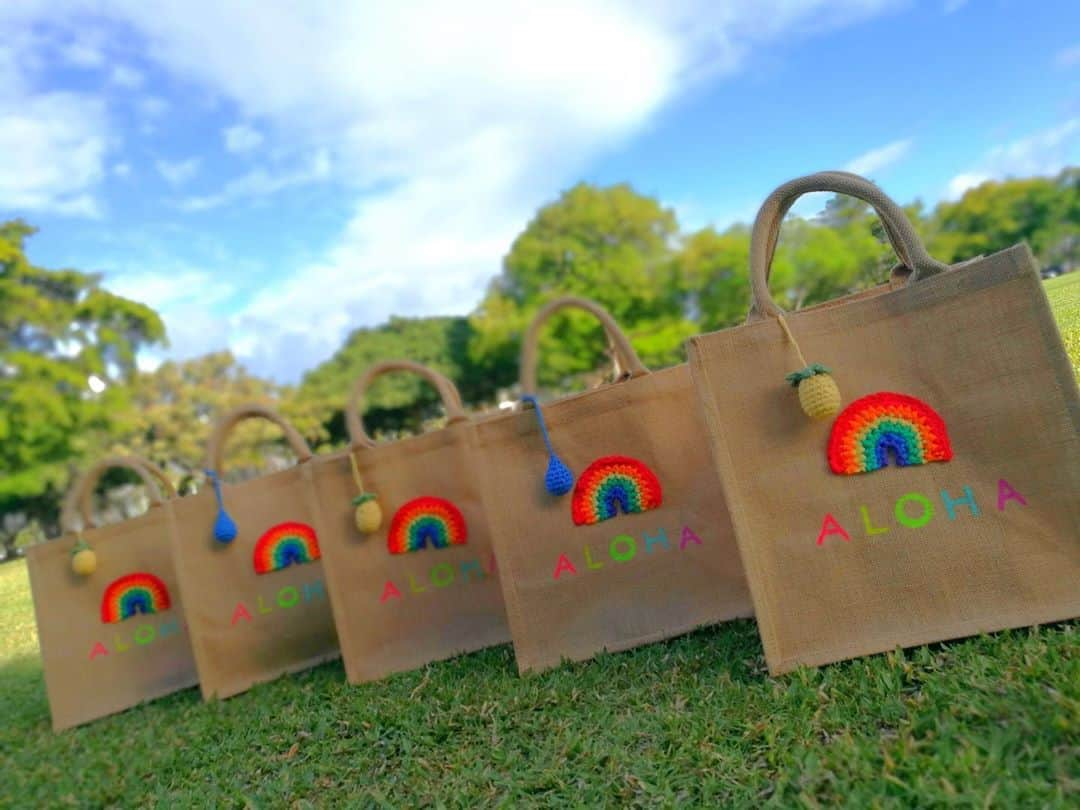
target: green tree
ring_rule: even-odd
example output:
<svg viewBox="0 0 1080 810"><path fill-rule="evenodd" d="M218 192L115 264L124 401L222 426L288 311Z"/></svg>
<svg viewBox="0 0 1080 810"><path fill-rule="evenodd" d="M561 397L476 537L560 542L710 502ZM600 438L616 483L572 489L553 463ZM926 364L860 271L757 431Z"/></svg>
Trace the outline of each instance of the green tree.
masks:
<svg viewBox="0 0 1080 810"><path fill-rule="evenodd" d="M674 281L682 301L682 308L692 320L697 321L703 331L715 330L741 322L747 314L750 298L748 275L749 263L750 229L740 223L719 234L713 227L707 227L692 234L686 239L674 261Z"/></svg>
<svg viewBox="0 0 1080 810"><path fill-rule="evenodd" d="M130 406L115 429L111 452L131 453L147 458L167 471L182 492L190 489L193 482L201 479L201 472L205 465L208 440L216 422L227 411L239 405L252 402L280 408L282 389L270 382L251 375L227 350L187 360L165 362L154 371L137 374L130 385ZM259 419L236 428L228 444L228 467L255 470L266 466L267 458L280 458L284 446L278 429ZM294 407L293 413L282 412L300 431L310 437L318 437L318 425L309 420L297 419L295 414L304 412Z"/></svg>
<svg viewBox="0 0 1080 810"><path fill-rule="evenodd" d="M966 192L958 201L941 203L934 212L931 251L944 261L955 262L998 251L1025 240L1040 260L1072 267L1080 262L1080 169L1072 168L1064 171L1056 178L1037 177L986 182Z"/></svg>
<svg viewBox="0 0 1080 810"><path fill-rule="evenodd" d="M647 364L664 365L682 358L681 342L692 330L684 321L671 261L679 229L673 212L624 184L603 188L581 183L563 193L558 200L541 208L512 245L499 274L472 320L476 335L470 347L470 356L498 386L510 386L517 377L516 359L521 336L534 312L545 302L560 295L577 294L596 300L610 311L628 333ZM542 383L559 385L597 365L604 344L596 326L587 318L574 313L556 317L542 339Z"/></svg>
<svg viewBox="0 0 1080 810"><path fill-rule="evenodd" d="M355 383L369 366L384 360L409 359L435 369L454 380L466 401L479 401L493 394L493 385L475 371L466 353L472 327L466 318L448 317L413 318L392 317L388 323L378 327L356 329L331 358L306 374L296 392L286 400L304 407L325 428L324 438L330 447L346 443L344 410ZM395 433L420 431L424 422L440 413L439 397L430 386L412 375L392 374L377 380L365 398L365 424L371 433Z"/></svg>
<svg viewBox="0 0 1080 810"><path fill-rule="evenodd" d="M73 270L52 270L32 265L25 253L25 240L36 231L21 220L0 224L0 511L6 518L0 530L7 545L23 520L33 520L54 531L61 498L73 466L101 447L129 403L127 384L135 373L135 355L141 347L165 343L164 327L158 315L148 307L102 290L98 276Z"/></svg>

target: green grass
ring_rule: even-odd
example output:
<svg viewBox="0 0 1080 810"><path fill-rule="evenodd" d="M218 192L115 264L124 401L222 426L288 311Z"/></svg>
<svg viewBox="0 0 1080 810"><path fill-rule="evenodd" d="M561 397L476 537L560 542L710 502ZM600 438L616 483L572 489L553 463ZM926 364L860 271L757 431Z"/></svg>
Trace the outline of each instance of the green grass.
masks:
<svg viewBox="0 0 1080 810"><path fill-rule="evenodd" d="M1072 360L1078 379L1080 379L1080 271L1048 280L1045 284L1046 291L1063 337L1066 350Z"/></svg>
<svg viewBox="0 0 1080 810"><path fill-rule="evenodd" d="M0 565L0 805L16 807L131 805L260 807L550 805L856 806L1061 807L1080 804L1080 623L1073 622L935 645L769 678L753 622L736 622L671 641L526 678L517 677L509 646L490 650L361 687L348 687L338 663L259 687L238 698L204 705L193 689L67 733L51 733L24 562ZM1075 366L1080 367L1080 272L1047 284Z"/></svg>

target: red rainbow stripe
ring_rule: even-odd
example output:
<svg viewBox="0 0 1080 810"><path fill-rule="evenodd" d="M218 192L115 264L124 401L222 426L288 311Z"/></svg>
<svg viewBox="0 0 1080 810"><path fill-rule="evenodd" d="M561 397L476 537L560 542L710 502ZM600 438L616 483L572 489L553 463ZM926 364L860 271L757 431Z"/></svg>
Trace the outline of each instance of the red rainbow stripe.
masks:
<svg viewBox="0 0 1080 810"><path fill-rule="evenodd" d="M837 416L831 431L827 454L830 467L835 474L851 475L875 471L888 465L891 457L897 466L912 466L951 460L953 453L944 421L929 405L914 397L892 392L879 392L855 400Z"/></svg>
<svg viewBox="0 0 1080 810"><path fill-rule="evenodd" d="M625 456L607 456L596 460L582 473L574 487L571 506L572 519L575 525L591 525L614 517L621 512L627 514L644 512L659 507L662 503L662 490L659 480L649 467L639 460Z"/></svg>
<svg viewBox="0 0 1080 810"><path fill-rule="evenodd" d="M266 531L259 539L255 546L253 556L255 572L260 575L277 571L294 564L307 564L320 559L321 555L316 534L312 527L303 523L291 521L279 524Z"/></svg>
<svg viewBox="0 0 1080 810"><path fill-rule="evenodd" d="M422 496L408 502L396 511L390 525L387 542L390 553L399 554L412 552L427 548L446 548L453 545L464 545L467 540L467 526L464 517L458 508L448 500L430 496Z"/></svg>
<svg viewBox="0 0 1080 810"><path fill-rule="evenodd" d="M116 623L140 614L152 614L167 611L171 605L170 595L166 586L160 578L146 572L135 572L116 579L105 588L101 604L101 619L103 623Z"/></svg>

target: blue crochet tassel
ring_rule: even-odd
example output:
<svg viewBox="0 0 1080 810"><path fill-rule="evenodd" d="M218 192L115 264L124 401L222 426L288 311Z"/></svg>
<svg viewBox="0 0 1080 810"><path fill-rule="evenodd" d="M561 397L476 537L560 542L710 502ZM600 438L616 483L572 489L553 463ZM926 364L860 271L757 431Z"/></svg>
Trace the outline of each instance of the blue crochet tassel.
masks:
<svg viewBox="0 0 1080 810"><path fill-rule="evenodd" d="M236 538L238 531L236 524L226 511L224 507L219 478L213 470L204 470L212 484L219 509L214 525L214 538L219 542L225 544L231 543Z"/></svg>
<svg viewBox="0 0 1080 810"><path fill-rule="evenodd" d="M545 487L548 493L554 496L561 496L570 492L574 484L574 477L572 471L558 457L554 451L538 401L534 396L528 395L522 397L522 401L533 404L542 436L549 453L549 463L544 477Z"/></svg>

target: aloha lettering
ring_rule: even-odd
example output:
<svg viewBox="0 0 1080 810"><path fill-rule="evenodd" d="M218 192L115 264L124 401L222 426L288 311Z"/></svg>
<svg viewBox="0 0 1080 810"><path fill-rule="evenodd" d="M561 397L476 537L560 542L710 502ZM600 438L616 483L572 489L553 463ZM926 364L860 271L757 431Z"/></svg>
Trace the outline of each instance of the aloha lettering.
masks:
<svg viewBox="0 0 1080 810"><path fill-rule="evenodd" d="M145 647L167 638L180 635L182 627L179 619L172 619L155 626L154 624L143 624L136 626L130 635L118 634L114 635L111 649L104 641L99 640L94 642L90 649L88 658L92 661L98 658L114 654L122 654L134 649Z"/></svg>
<svg viewBox="0 0 1080 810"><path fill-rule="evenodd" d="M326 596L323 580L315 580L300 587L289 585L283 587L272 597L257 596L253 606L254 610L242 601L237 603L232 614L230 625L234 626L243 621L252 622L256 615L265 615L277 611L290 609L302 603L306 603L316 600L325 600Z"/></svg>
<svg viewBox="0 0 1080 810"><path fill-rule="evenodd" d="M858 507L859 518L865 537L870 538L889 533L896 526L909 529L919 529L927 525L943 512L950 521L957 520L961 513L977 519L982 513L971 486L964 486L958 495L951 494L948 490L942 490L937 499L918 492L910 492L900 496L894 503L891 519L883 518L880 513L873 515L865 504ZM823 546L831 538L851 543L852 535L833 514L829 513L824 516L816 541L817 546ZM1005 479L998 479L996 505L998 511L1004 511L1010 502L1027 507L1027 499ZM935 503L939 498L943 508L939 510Z"/></svg>
<svg viewBox="0 0 1080 810"><path fill-rule="evenodd" d="M383 604L395 599L403 599L406 593L418 595L438 591L457 584L463 585L483 581L495 574L495 557L492 553L488 558L486 567L479 559L466 560L455 566L448 562L437 563L425 575L418 578L415 574L408 574L400 587L392 580L387 580L379 600Z"/></svg>
<svg viewBox="0 0 1080 810"><path fill-rule="evenodd" d="M622 534L613 537L606 547L606 556L603 550L598 552L588 545L584 546L582 552L583 570L600 570L611 564L622 564L655 552L660 549L670 551L673 547L664 528L651 533L643 533L640 546L634 535ZM565 576L576 575L580 572L568 553L560 553L555 563L553 573L553 579L558 580ZM685 550L688 545L702 546L702 539L689 527L684 525L681 530L677 545L679 550Z"/></svg>

